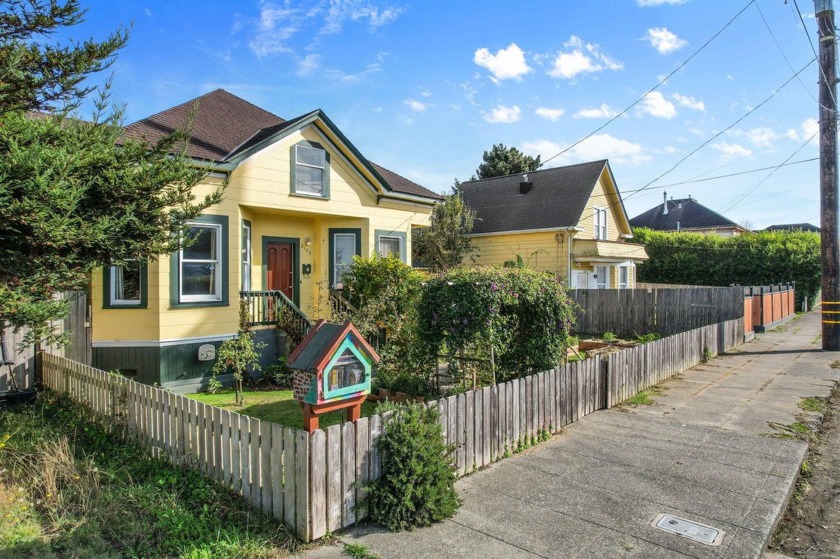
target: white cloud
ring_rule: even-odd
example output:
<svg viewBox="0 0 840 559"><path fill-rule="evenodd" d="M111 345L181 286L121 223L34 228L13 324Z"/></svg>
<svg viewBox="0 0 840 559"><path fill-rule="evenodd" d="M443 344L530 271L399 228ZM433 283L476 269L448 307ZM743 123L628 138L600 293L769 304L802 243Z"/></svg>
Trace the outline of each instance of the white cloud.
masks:
<svg viewBox="0 0 840 559"><path fill-rule="evenodd" d="M679 5L684 3L689 0L636 0L637 5L644 7L654 7L664 5Z"/></svg>
<svg viewBox="0 0 840 559"><path fill-rule="evenodd" d="M585 140L556 159L551 163L564 164L581 161L590 161L608 158L614 163L623 163L638 164L648 161L652 158L645 154L642 147L638 144L606 134L596 134ZM554 156L567 148L569 144L560 144L543 139L532 142L523 142L523 150L530 155L539 155L544 159Z"/></svg>
<svg viewBox="0 0 840 559"><path fill-rule="evenodd" d="M431 91L427 89L424 89L420 91L420 95L423 97L428 98L432 96L432 92Z"/></svg>
<svg viewBox="0 0 840 559"><path fill-rule="evenodd" d="M645 114L655 117L669 119L674 117L677 113L676 109L673 103L664 98L661 92L655 91L646 95L639 105L639 112Z"/></svg>
<svg viewBox="0 0 840 559"><path fill-rule="evenodd" d="M684 150L682 150L674 146L667 146L662 150L667 154L675 154L680 153Z"/></svg>
<svg viewBox="0 0 840 559"><path fill-rule="evenodd" d="M784 136L796 141L802 141L810 138L810 143L813 145L817 145L819 141L818 130L819 132L819 123L817 119L813 118L809 118L802 122L799 129L789 129Z"/></svg>
<svg viewBox="0 0 840 559"><path fill-rule="evenodd" d="M421 113L425 111L428 107L428 104L414 99L406 99L403 103L407 106L414 112Z"/></svg>
<svg viewBox="0 0 840 559"><path fill-rule="evenodd" d="M377 114L381 114L383 111L383 107L379 106L377 106L373 108L372 111L373 112Z"/></svg>
<svg viewBox="0 0 840 559"><path fill-rule="evenodd" d="M309 75L320 67L320 62L321 58L319 54L310 53L298 62L297 74L302 76Z"/></svg>
<svg viewBox="0 0 840 559"><path fill-rule="evenodd" d="M575 112L574 118L584 118L588 119L605 118L611 118L618 115L618 111L606 104L602 104L601 106L596 108L582 109L576 113Z"/></svg>
<svg viewBox="0 0 840 559"><path fill-rule="evenodd" d="M153 17L153 15L150 9L148 7L144 9L145 14L149 17Z"/></svg>
<svg viewBox="0 0 840 559"><path fill-rule="evenodd" d="M521 110L519 106L515 105L511 107L506 107L499 105L483 115L484 120L490 123L514 123L519 121L521 116Z"/></svg>
<svg viewBox="0 0 840 559"><path fill-rule="evenodd" d="M733 130L729 132L730 135L748 140L754 147L761 149L765 149L770 147L783 137L783 135L768 127L759 127L747 130Z"/></svg>
<svg viewBox="0 0 840 559"><path fill-rule="evenodd" d="M535 111L536 114L541 117L552 122L556 122L564 113L565 115L565 110L560 108L538 107Z"/></svg>
<svg viewBox="0 0 840 559"><path fill-rule="evenodd" d="M319 36L340 33L346 21L365 22L372 32L385 25L392 22L403 12L403 8L385 7L378 7L376 0L333 0L312 6L303 2L260 0L258 17L244 20L252 29L253 34L248 41L249 48L259 57L296 52L289 41L296 35L308 32L313 42L307 48L312 51L317 44ZM236 20L234 24L233 32L238 32L243 26L242 21Z"/></svg>
<svg viewBox="0 0 840 559"><path fill-rule="evenodd" d="M584 43L578 36L572 36L564 45L565 50L558 53L548 74L553 77L573 80L579 74L600 72L608 69L615 71L623 69L623 64L613 59L601 50L599 45L592 43Z"/></svg>
<svg viewBox="0 0 840 559"><path fill-rule="evenodd" d="M678 93L675 93L670 96L674 100L681 106L698 111L705 112L705 105L703 101L695 99L694 97L688 96L683 95Z"/></svg>
<svg viewBox="0 0 840 559"><path fill-rule="evenodd" d="M710 145L712 148L718 151L723 155L720 157L724 160L728 160L741 157L749 157L754 153L747 148L739 144L724 142L717 142Z"/></svg>
<svg viewBox="0 0 840 559"><path fill-rule="evenodd" d="M396 20L403 11L403 8L386 7L380 8L366 0L330 0L329 8L324 19L324 25L321 30L320 34L335 34L341 32L345 21L366 21L372 31ZM314 15L318 12L316 8L309 12Z"/></svg>
<svg viewBox="0 0 840 559"><path fill-rule="evenodd" d="M678 50L689 43L685 40L680 38L675 34L664 27L660 28L649 28L644 38L657 50L660 55L665 55Z"/></svg>
<svg viewBox="0 0 840 559"><path fill-rule="evenodd" d="M528 65L525 59L524 53L520 47L513 42L505 49L501 49L494 55L486 48L477 49L474 55L474 63L489 70L492 75L491 79L496 83L500 82L507 79L513 79L517 81L521 81L522 77L533 70Z"/></svg>

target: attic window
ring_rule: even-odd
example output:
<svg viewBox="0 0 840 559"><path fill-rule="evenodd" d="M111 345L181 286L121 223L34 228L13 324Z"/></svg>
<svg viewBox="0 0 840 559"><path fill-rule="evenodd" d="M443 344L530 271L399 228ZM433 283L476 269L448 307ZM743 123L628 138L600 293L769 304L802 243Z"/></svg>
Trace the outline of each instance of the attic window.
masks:
<svg viewBox="0 0 840 559"><path fill-rule="evenodd" d="M607 240L607 208L596 208L594 210L594 237L598 240Z"/></svg>
<svg viewBox="0 0 840 559"><path fill-rule="evenodd" d="M292 193L315 197L327 198L329 194L328 184L329 172L328 165L329 159L326 151L316 144L311 144L306 141L292 146Z"/></svg>

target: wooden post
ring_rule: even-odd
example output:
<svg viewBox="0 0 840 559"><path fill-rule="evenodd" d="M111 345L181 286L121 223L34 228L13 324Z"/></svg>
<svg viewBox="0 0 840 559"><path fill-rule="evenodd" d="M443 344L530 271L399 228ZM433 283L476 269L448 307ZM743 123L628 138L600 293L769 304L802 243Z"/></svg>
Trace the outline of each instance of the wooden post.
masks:
<svg viewBox="0 0 840 559"><path fill-rule="evenodd" d="M837 128L836 99L836 52L834 28L834 13L832 0L815 0L815 14L818 25L819 51L819 108L821 221L822 299L822 346L824 350L840 351L840 248L838 244Z"/></svg>

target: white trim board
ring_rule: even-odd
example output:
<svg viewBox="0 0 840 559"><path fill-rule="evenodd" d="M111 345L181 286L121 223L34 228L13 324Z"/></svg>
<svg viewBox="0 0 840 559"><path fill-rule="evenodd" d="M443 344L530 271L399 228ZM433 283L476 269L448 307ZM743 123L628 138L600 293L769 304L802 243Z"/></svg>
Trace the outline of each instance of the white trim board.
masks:
<svg viewBox="0 0 840 559"><path fill-rule="evenodd" d="M206 336L176 339L156 340L99 340L91 342L92 348L106 348L135 347L165 347L197 343L202 343L222 341L234 338L235 334L215 336Z"/></svg>

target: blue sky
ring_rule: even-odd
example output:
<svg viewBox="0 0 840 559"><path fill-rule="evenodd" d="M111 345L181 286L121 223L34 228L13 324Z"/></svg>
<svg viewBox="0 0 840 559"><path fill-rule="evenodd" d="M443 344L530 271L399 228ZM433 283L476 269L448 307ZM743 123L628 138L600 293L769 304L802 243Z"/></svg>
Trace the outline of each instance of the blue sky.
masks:
<svg viewBox="0 0 840 559"><path fill-rule="evenodd" d="M367 157L435 191L447 191L455 178L467 180L481 161L482 152L499 142L548 159L596 130L682 64L747 5L746 9L711 43L644 100L591 137L548 162L551 166L609 157L630 218L662 201L663 190L676 199L691 196L735 221L757 228L776 223L819 222L818 161L720 179L689 182L817 157L817 66L815 61L780 90L781 85L815 58L810 44L817 34L812 1L798 0L805 28L791 0L638 0L506 2L487 0L480 3L431 0L409 3L372 0L292 1L82 1L89 10L86 22L72 30L70 37L102 37L121 24L133 24L130 41L114 65L113 101L125 104L128 123L221 87L287 119L320 107ZM703 148L641 192L632 192L647 185L707 141Z"/></svg>

